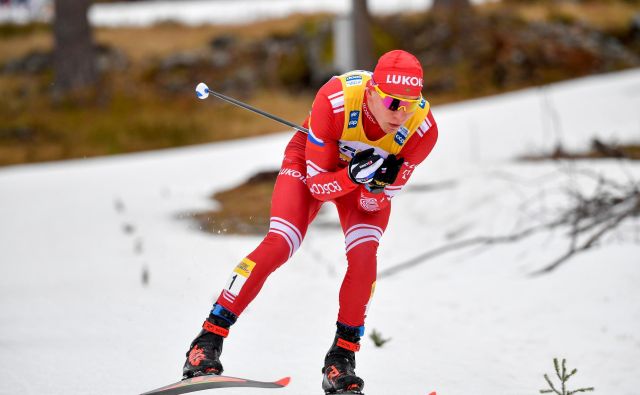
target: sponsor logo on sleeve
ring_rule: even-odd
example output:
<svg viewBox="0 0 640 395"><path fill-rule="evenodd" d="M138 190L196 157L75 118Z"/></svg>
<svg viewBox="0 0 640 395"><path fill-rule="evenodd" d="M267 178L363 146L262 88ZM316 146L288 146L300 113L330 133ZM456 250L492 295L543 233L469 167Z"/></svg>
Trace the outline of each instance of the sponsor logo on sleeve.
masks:
<svg viewBox="0 0 640 395"><path fill-rule="evenodd" d="M282 168L279 173L279 175L289 176L297 179L301 181L306 184L306 177L299 171L294 169L286 168Z"/></svg>
<svg viewBox="0 0 640 395"><path fill-rule="evenodd" d="M411 163L407 161L404 161L402 169L403 167L402 178L405 180L407 180L411 175L416 166L416 165Z"/></svg>
<svg viewBox="0 0 640 395"><path fill-rule="evenodd" d="M313 194L318 195L329 194L342 191L342 189L337 181L327 183L323 184L311 184L310 190Z"/></svg>

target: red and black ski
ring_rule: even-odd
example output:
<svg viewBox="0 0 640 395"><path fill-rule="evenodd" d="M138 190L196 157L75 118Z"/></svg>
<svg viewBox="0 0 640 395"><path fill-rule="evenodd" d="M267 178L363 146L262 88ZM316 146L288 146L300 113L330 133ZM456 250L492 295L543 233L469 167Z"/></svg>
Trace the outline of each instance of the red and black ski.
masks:
<svg viewBox="0 0 640 395"><path fill-rule="evenodd" d="M241 387L266 388L281 388L286 386L290 383L290 378L286 377L276 381L258 381L226 376L206 375L183 380L142 394L140 395L174 395L194 392L207 389L218 388Z"/></svg>

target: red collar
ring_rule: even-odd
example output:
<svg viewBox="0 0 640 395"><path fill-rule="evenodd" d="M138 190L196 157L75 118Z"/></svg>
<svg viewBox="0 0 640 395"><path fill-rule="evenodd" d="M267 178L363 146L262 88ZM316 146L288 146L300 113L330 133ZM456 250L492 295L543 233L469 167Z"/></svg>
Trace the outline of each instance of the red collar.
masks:
<svg viewBox="0 0 640 395"><path fill-rule="evenodd" d="M377 122L373 116L370 112L366 101L367 100L365 96L365 100L363 102L363 111L367 119L368 118L373 124L377 125Z"/></svg>
<svg viewBox="0 0 640 395"><path fill-rule="evenodd" d="M382 138L387 134L383 131L380 127L368 108L367 102L367 97L365 96L362 106L362 110L365 115L363 118L363 127L365 134L370 141L376 141Z"/></svg>

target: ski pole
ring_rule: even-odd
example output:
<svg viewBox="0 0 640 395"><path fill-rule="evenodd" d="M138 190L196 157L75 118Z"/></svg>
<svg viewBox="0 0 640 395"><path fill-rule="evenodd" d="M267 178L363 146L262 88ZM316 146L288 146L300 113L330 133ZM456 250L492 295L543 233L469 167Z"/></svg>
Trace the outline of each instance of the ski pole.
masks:
<svg viewBox="0 0 640 395"><path fill-rule="evenodd" d="M218 98L240 107L261 115L275 121L305 133L308 134L308 129L261 110L235 99L209 89L209 88L204 82L200 82L196 87L196 94L199 99L203 100L209 97L210 94Z"/></svg>

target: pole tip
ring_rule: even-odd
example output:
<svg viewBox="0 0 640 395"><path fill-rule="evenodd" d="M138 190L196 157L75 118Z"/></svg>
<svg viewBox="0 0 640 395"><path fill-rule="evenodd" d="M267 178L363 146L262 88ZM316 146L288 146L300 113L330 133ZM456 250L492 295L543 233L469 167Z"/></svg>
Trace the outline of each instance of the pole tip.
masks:
<svg viewBox="0 0 640 395"><path fill-rule="evenodd" d="M209 95L209 90L208 86L205 83L201 82L195 87L196 94L199 99L206 99Z"/></svg>

